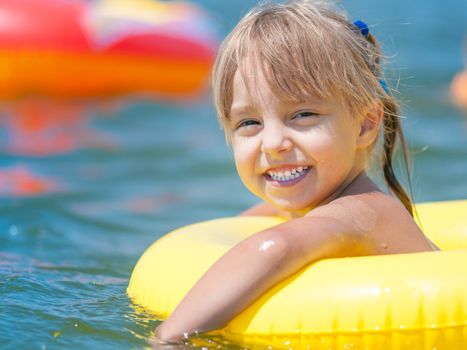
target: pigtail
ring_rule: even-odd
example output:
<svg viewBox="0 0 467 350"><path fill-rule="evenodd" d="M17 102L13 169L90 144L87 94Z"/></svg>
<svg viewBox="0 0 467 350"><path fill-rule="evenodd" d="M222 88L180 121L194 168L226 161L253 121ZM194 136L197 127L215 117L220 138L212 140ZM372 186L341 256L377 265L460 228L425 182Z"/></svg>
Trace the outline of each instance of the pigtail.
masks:
<svg viewBox="0 0 467 350"><path fill-rule="evenodd" d="M380 87L384 109L383 128L384 126L383 146L382 165L385 182L390 192L397 196L409 213L414 217L410 168L410 160L408 146L403 133L400 121L399 106L392 96L391 96L384 80L378 79L381 85L385 85ZM378 42L374 36L369 31L365 37L367 42L371 44L372 49L367 52L366 59L366 64L374 76L378 78L381 74L380 70L381 52ZM397 178L392 163L398 138L401 146L403 164L406 172L408 181L409 193L407 193Z"/></svg>
<svg viewBox="0 0 467 350"><path fill-rule="evenodd" d="M384 118L383 123L384 127L383 150L382 164L385 181L390 191L397 196L402 203L411 215L414 216L413 207L413 201L409 195L404 189L398 180L395 174L392 163L397 140L398 137L402 150L402 156L408 179L409 191L410 194L412 193L411 188L408 146L401 127L397 105L392 98L387 98L383 100L384 104Z"/></svg>

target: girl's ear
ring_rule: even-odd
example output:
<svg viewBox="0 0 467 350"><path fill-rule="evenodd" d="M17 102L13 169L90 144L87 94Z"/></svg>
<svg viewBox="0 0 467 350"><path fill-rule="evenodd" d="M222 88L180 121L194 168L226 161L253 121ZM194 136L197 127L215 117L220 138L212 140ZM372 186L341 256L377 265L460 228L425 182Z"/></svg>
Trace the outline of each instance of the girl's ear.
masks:
<svg viewBox="0 0 467 350"><path fill-rule="evenodd" d="M360 130L357 141L357 146L360 148L366 148L373 144L377 139L384 115L383 106L380 102L373 103L366 109L360 122Z"/></svg>

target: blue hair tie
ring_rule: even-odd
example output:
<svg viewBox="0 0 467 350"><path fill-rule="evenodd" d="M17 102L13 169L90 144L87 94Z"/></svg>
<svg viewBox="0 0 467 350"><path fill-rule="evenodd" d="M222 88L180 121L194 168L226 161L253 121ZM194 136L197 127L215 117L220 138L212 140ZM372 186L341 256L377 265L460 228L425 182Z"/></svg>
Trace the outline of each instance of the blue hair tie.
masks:
<svg viewBox="0 0 467 350"><path fill-rule="evenodd" d="M381 86L388 95L390 92L390 90L385 80L384 79L380 79L378 80Z"/></svg>
<svg viewBox="0 0 467 350"><path fill-rule="evenodd" d="M368 37L370 30L369 32L369 28L367 24L361 20L356 20L356 21L352 23L357 27L362 35L366 38ZM388 94L390 93L390 90L385 80L383 79L378 79L379 82L384 91Z"/></svg>
<svg viewBox="0 0 467 350"><path fill-rule="evenodd" d="M364 22L360 20L355 20L357 21L353 22L354 25L359 28L360 32L363 36L367 38L369 34L369 29L368 25Z"/></svg>

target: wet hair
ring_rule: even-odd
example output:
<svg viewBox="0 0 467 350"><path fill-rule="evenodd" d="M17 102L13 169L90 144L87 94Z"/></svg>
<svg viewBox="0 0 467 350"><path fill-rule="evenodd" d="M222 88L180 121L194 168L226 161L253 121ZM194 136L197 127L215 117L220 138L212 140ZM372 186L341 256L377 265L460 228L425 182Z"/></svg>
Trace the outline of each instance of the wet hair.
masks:
<svg viewBox="0 0 467 350"><path fill-rule="evenodd" d="M293 101L302 102L312 97L322 99L341 98L352 114L357 115L373 102L381 103L384 111L383 124L382 154L381 159L384 178L389 190L397 196L409 212L413 215L411 199L397 179L392 162L397 140L401 143L406 171L410 181L407 146L402 132L398 104L389 90L385 90L380 81L383 77L381 67L382 53L376 40L371 33L366 36L362 35L359 28L349 21L344 11L328 2L305 0L295 0L282 3L263 3L252 9L238 24L223 42L214 65L212 76L213 97L220 121L227 131L233 96L233 83L236 72L240 73L248 91L253 95L258 69L262 72L270 88L278 97Z"/></svg>

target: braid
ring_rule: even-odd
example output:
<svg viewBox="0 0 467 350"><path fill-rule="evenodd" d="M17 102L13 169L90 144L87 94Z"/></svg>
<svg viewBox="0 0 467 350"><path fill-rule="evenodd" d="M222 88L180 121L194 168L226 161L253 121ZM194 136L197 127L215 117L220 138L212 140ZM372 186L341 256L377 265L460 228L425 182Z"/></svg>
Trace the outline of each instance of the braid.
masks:
<svg viewBox="0 0 467 350"><path fill-rule="evenodd" d="M408 147L401 126L399 115L399 108L397 103L386 88L382 87L382 95L381 99L384 106L384 115L383 122L384 130L383 153L382 162L384 178L390 192L397 196L409 213L414 216L412 196L412 189L410 176L409 157ZM366 42L370 44L364 55L367 66L376 78L381 76L381 67L380 63L381 59L381 51L378 42L374 36L368 32L364 37ZM409 194L404 189L398 180L394 171L392 163L397 141L398 137L402 150L402 156L408 180Z"/></svg>
<svg viewBox="0 0 467 350"><path fill-rule="evenodd" d="M409 154L407 145L401 126L399 118L397 105L392 98L389 98L384 100L384 131L383 154L383 159L382 157L384 178L389 190L396 195L411 215L414 215L411 195L409 196L397 179L393 168L392 161L397 139L398 136L401 145L404 164L407 174L410 195L411 193L411 187L409 161Z"/></svg>

